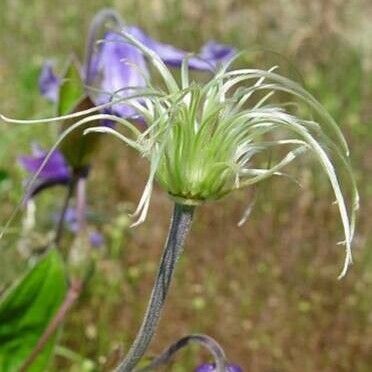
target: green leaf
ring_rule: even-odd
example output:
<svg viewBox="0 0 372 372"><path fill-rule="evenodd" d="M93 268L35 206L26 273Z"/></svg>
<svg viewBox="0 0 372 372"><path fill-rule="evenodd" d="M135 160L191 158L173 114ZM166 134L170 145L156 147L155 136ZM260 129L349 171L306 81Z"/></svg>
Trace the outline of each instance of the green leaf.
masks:
<svg viewBox="0 0 372 372"><path fill-rule="evenodd" d="M51 249L24 277L7 291L0 300L0 372L7 372L17 371L31 352L63 300L66 293L67 287L63 261L56 249ZM56 340L55 335L45 346L28 371L33 372L45 371L47 365L51 357Z"/></svg>
<svg viewBox="0 0 372 372"><path fill-rule="evenodd" d="M81 80L79 70L73 60L68 66L60 88L58 107L58 115L63 115L93 108L94 104L85 91L83 83ZM83 135L84 130L92 126L96 126L97 122L91 122L72 132L61 144L61 150L69 164L75 169L79 169L88 166L92 155L96 148L100 137L98 134L90 134L88 137ZM61 131L65 130L76 122L76 118L63 121ZM80 119L85 118L80 116Z"/></svg>

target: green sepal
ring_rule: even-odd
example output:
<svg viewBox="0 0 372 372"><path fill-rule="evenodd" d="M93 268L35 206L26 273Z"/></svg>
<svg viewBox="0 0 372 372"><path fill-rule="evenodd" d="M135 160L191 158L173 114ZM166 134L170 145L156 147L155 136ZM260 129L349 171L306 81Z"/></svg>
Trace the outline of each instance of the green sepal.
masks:
<svg viewBox="0 0 372 372"><path fill-rule="evenodd" d="M77 63L72 59L68 65L60 87L59 98L57 109L57 114L60 116L93 108L95 106L90 97L86 94ZM89 164L93 153L96 149L100 136L96 134L83 135L84 130L90 127L97 125L97 122L90 122L75 130L67 136L61 145L61 150L69 165L76 171L86 168ZM64 120L61 124L61 131L63 132L78 121L85 117L81 115L79 118Z"/></svg>
<svg viewBox="0 0 372 372"><path fill-rule="evenodd" d="M69 61L66 68L64 75L61 82L59 93L59 97L57 107L57 115L65 115L71 112L74 108L77 102L82 99L85 93L83 82L81 78L78 64L73 56Z"/></svg>

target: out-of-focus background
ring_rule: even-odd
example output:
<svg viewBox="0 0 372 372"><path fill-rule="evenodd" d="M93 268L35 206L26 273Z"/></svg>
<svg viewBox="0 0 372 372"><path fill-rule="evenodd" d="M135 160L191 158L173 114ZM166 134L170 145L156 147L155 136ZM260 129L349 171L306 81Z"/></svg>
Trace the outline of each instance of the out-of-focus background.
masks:
<svg viewBox="0 0 372 372"><path fill-rule="evenodd" d="M259 68L279 64L283 73L302 82L338 121L350 144L352 160L361 194L361 208L354 245L354 264L346 278L340 281L336 279L343 263L344 251L336 243L342 239L341 225L328 183L316 165L297 166L294 170L302 188L286 179L269 179L256 190L257 200L251 216L243 227L236 226L253 193L248 190L199 209L193 230L173 285L163 318L149 354L155 355L177 338L190 332L205 333L215 337L224 347L230 360L237 362L250 372L299 371L372 371L372 247L369 218L372 212L372 2L368 0L212 0L89 0L0 0L0 112L16 118L46 117L52 114L53 108L39 96L37 81L42 63L47 58L55 59L60 70L70 52L82 56L89 22L96 11L107 6L116 8L128 23L140 26L157 39L196 52L205 41L212 39L252 51L250 66ZM110 361L127 349L139 326L150 291L171 211L171 203L161 190L156 189L147 222L136 229L129 229L128 212L133 210L141 192L148 169L146 163L116 141L106 138L96 159L89 184L88 198L94 222L105 235L105 244L98 254L102 255L88 287L67 320L51 371L110 370ZM19 154L29 152L32 141L49 147L57 134L56 126L8 126L0 126L0 205L0 222L5 221L22 195L25 174L17 164ZM55 188L37 197L36 227L29 233L22 236L22 217L13 224L10 232L1 243L0 293L27 267L27 261L22 254L26 248L42 246L50 229L50 216L62 203L63 190ZM191 371L197 363L209 357L193 346L179 354L169 371Z"/></svg>

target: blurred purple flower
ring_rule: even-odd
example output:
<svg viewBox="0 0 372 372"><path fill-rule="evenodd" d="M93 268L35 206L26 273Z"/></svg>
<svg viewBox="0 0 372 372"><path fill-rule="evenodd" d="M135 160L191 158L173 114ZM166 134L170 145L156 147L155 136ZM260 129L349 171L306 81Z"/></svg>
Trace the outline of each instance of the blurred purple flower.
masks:
<svg viewBox="0 0 372 372"><path fill-rule="evenodd" d="M39 78L39 88L42 95L47 99L52 102L56 102L58 100L59 88L61 80L53 71L53 63L48 60L43 65Z"/></svg>
<svg viewBox="0 0 372 372"><path fill-rule="evenodd" d="M66 224L69 231L73 233L77 233L79 229L77 215L76 210L77 209L71 207L67 208L64 218L64 220ZM58 215L56 215L55 218L56 221L58 221Z"/></svg>
<svg viewBox="0 0 372 372"><path fill-rule="evenodd" d="M146 62L144 57L140 51L125 40L120 34L113 32L107 32L102 43L93 56L88 66L83 67L83 80L89 85L98 83L97 85L102 92L92 100L97 104L108 103L116 92L118 97L126 97L134 94L136 88L145 87L148 73ZM236 53L235 48L212 41L208 41L201 49L200 53L190 57L188 64L191 69L209 71L215 69L219 64L223 64L230 60ZM134 26L129 26L125 30L160 56L165 63L173 67L180 67L182 62L189 53L174 46L156 41L139 28ZM46 62L42 69L39 83L41 93L50 100L56 101L58 97L58 92L60 80L54 72L50 62ZM117 104L105 111L129 119L135 119L139 118L134 108L129 105Z"/></svg>
<svg viewBox="0 0 372 372"><path fill-rule="evenodd" d="M61 152L57 150L52 153L52 154L43 169L39 173L34 184L29 191L27 198L33 197L39 192L47 188L57 185L67 185L71 180L72 175L69 167ZM19 157L19 162L24 169L32 176L37 172L47 156L48 152L43 150L37 145L32 145L32 155L24 155Z"/></svg>
<svg viewBox="0 0 372 372"><path fill-rule="evenodd" d="M78 220L76 208L70 207L66 209L66 212L64 217L64 221L68 230L69 231L74 234L77 234L79 230ZM92 247L97 248L101 247L105 242L104 238L102 234L96 230L95 230L91 232L90 231L89 237L90 243ZM60 217L61 216L57 213L53 215L53 222L58 223Z"/></svg>
<svg viewBox="0 0 372 372"><path fill-rule="evenodd" d="M93 248L98 248L104 245L105 241L103 235L97 231L94 231L90 233L90 243Z"/></svg>
<svg viewBox="0 0 372 372"><path fill-rule="evenodd" d="M214 372L216 371L216 367L214 363L206 363L208 364L203 364L199 366L195 369L195 372ZM242 368L236 364L229 364L228 367L227 371L230 372L243 372Z"/></svg>

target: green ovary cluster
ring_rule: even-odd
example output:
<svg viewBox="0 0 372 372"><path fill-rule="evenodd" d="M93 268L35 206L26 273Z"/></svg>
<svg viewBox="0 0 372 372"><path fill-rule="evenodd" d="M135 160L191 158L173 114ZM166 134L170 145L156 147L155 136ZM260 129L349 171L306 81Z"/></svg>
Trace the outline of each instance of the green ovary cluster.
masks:
<svg viewBox="0 0 372 372"><path fill-rule="evenodd" d="M164 147L161 153L156 176L161 185L174 197L181 199L186 203L195 204L205 201L219 199L231 190L234 186L235 173L233 161L235 150L224 134L221 127L223 124L221 120L223 116L222 108L216 103L212 112L205 110L205 104L199 95L194 92L191 96L191 101L187 103L181 103L171 117L172 123L164 136Z"/></svg>
<svg viewBox="0 0 372 372"><path fill-rule="evenodd" d="M163 185L172 196L183 199L190 202L199 202L218 199L224 195L233 188L234 173L229 163L231 158L229 152L219 150L222 146L217 145L217 141L212 138L208 141L199 142L195 133L195 143L192 147L184 143L180 144L178 140L167 146L161 158L157 174L158 181ZM182 124L176 124L178 127Z"/></svg>

